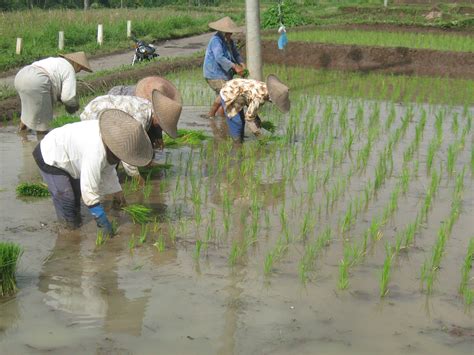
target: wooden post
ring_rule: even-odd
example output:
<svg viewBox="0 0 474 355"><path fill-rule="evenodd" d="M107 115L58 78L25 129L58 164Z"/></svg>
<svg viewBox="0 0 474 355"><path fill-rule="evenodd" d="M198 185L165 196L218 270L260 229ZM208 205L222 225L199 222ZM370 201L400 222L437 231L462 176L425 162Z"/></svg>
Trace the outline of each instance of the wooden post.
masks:
<svg viewBox="0 0 474 355"><path fill-rule="evenodd" d="M58 48L59 50L63 50L64 48L64 31L59 31L58 42Z"/></svg>
<svg viewBox="0 0 474 355"><path fill-rule="evenodd" d="M131 37L132 25L131 20L128 20L127 23L127 38L130 38Z"/></svg>
<svg viewBox="0 0 474 355"><path fill-rule="evenodd" d="M16 54L19 55L21 54L22 50L22 38L17 38L16 43Z"/></svg>
<svg viewBox="0 0 474 355"><path fill-rule="evenodd" d="M101 46L103 43L103 26L102 24L98 24L97 39L97 43Z"/></svg>

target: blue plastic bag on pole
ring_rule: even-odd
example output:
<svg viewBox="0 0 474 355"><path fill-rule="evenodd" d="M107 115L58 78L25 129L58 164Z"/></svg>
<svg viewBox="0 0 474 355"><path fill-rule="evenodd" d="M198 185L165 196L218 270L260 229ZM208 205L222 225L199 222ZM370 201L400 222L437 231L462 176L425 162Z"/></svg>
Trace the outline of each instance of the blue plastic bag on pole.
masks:
<svg viewBox="0 0 474 355"><path fill-rule="evenodd" d="M278 41L278 48L281 50L283 50L287 44L288 42L285 26L281 25L278 31L280 34Z"/></svg>

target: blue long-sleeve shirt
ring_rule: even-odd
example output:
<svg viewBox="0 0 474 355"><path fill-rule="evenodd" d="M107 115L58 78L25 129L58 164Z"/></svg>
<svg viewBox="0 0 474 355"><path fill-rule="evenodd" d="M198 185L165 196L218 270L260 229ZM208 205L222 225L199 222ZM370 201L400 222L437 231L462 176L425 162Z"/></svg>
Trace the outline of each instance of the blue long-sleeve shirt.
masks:
<svg viewBox="0 0 474 355"><path fill-rule="evenodd" d="M233 65L243 63L242 59L233 40L230 43L230 48L226 44L224 37L217 32L211 39L208 45L205 56L203 68L203 74L206 79L217 80L217 79L224 80L228 80L232 79L232 74L229 72Z"/></svg>

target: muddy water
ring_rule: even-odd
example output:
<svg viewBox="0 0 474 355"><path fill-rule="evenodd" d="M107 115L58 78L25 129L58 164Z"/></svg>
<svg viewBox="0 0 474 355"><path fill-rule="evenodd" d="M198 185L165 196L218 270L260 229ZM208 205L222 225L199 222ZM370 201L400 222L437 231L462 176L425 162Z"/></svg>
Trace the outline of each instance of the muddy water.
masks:
<svg viewBox="0 0 474 355"><path fill-rule="evenodd" d="M50 199L24 200L16 198L14 188L19 182L40 180L30 153L36 144L34 135L23 141L11 126L1 128L0 239L16 241L26 249L18 270L19 292L16 297L0 301L0 354L67 353L182 354L337 354L348 352L359 354L399 353L470 354L474 343L474 320L457 293L461 264L472 229L474 211L473 178L466 172L463 210L448 242L434 294L429 297L420 292L419 270L425 258L429 256L438 228L449 212L453 181L445 177L423 230L417 237L416 245L398 257L393 268L389 295L382 301L379 297L379 271L384 259L384 240L392 241L397 230L413 219L429 181L423 165L428 144L434 134L433 123L435 110L431 110L419 152L420 165L417 178L411 182L408 194L400 202L398 211L384 229L383 239L371 246L363 263L351 269L349 290L340 291L337 287L338 267L342 252L342 236L336 232L331 243L318 258L310 282L303 286L298 275L298 263L304 251L304 243L297 239L292 240L284 257L275 264L270 277L263 275L264 259L281 234L280 211L285 206L291 230L296 236L301 226L301 216L309 206L299 198L307 183L303 175L298 174L292 184L283 182L278 172L266 178L258 188L263 197L261 209L269 215L269 227L262 220L257 243L252 244L232 268L228 265L231 245L245 240L250 204L249 197L236 181L230 182L214 171L218 161L211 153L220 149L218 144L210 142L210 149L168 149L158 158L173 163L173 168L153 178L154 189L148 201L138 192L127 195L128 203L142 203L154 207L159 232L150 231L149 240L130 248L131 236L141 233L121 211L109 211L120 224L120 235L96 248L95 224L84 210L85 223L78 231L70 232L55 224L54 210ZM396 158L393 174L348 236L357 239L371 219L386 204L402 163ZM314 232L319 232L326 225L336 225L349 200L366 180L365 174L352 178L348 191L330 212L318 219ZM180 124L212 132L221 138L220 122L200 120L194 108L185 110ZM204 238L212 210L217 213L216 234L211 240L207 250L195 256L195 240ZM234 190L229 234L224 235L220 210L226 189ZM202 191L202 224L195 224L196 212L190 198L194 176ZM414 135L414 127L421 115L415 114L406 135L394 150L394 156L400 156ZM458 169L468 163L473 136L470 132L455 165ZM372 175L377 155L387 141L381 139L376 142L366 175ZM160 252L152 245L159 234L170 236L176 232L176 239L166 238L166 251ZM445 142L453 141L454 135L449 132L451 112L445 120ZM257 161L263 166L273 156L264 149ZM343 176L351 165L348 159L334 174ZM319 101L315 118L320 121L325 105ZM324 191L319 189L314 198L317 203L324 200ZM358 151L363 144L363 133L353 149ZM188 187L188 191L175 193L177 185ZM403 115L405 108L397 105L397 115ZM440 160L445 159L445 146L440 153ZM349 108L351 118L357 104ZM231 149L231 158L239 155ZM277 153L283 158L285 149Z"/></svg>

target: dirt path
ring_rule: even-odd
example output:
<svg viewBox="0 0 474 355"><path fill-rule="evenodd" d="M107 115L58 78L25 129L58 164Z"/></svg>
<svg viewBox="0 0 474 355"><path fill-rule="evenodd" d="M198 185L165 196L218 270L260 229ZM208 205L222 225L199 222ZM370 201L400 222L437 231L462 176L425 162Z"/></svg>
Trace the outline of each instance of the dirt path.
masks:
<svg viewBox="0 0 474 355"><path fill-rule="evenodd" d="M200 35L166 41L158 44L158 52L162 58L171 57L179 57L191 55L205 49L210 39L214 33L208 33ZM123 52L92 58L90 61L93 71L97 71L116 68L131 63L134 50L128 50ZM0 87L4 85L13 87L14 78L16 73L0 79Z"/></svg>

